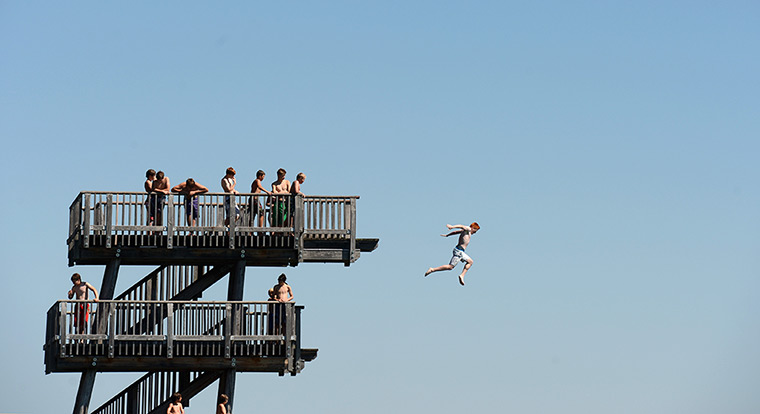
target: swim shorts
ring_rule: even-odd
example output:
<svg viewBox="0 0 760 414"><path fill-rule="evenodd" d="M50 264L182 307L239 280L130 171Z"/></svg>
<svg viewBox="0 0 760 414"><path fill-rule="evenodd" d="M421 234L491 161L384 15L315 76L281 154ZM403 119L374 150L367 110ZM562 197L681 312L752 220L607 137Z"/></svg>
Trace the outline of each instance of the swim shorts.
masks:
<svg viewBox="0 0 760 414"><path fill-rule="evenodd" d="M453 255L451 260L450 263L451 266L456 266L460 261L462 262L466 262L470 260L472 260L465 252L465 251L460 249L460 248L455 247L453 250Z"/></svg>

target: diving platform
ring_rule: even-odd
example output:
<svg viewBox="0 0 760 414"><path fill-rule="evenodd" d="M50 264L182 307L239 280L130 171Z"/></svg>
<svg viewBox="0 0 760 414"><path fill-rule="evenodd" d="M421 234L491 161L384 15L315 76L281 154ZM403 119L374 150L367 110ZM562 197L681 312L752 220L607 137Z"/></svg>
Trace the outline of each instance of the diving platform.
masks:
<svg viewBox="0 0 760 414"><path fill-rule="evenodd" d="M174 194L159 196L136 192L81 192L70 206L68 248L69 265L104 265L115 259L126 265L194 264L199 265L228 263L243 259L247 266L296 266L300 263L341 263L348 266L359 258L362 252L371 252L378 247L379 239L358 238L356 232L356 196L318 196L208 193L199 195L193 200Z"/></svg>

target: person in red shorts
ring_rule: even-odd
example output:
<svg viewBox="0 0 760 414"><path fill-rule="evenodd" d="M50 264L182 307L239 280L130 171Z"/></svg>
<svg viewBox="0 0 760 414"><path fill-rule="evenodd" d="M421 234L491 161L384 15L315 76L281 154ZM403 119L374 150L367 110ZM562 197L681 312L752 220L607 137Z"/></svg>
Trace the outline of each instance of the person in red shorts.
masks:
<svg viewBox="0 0 760 414"><path fill-rule="evenodd" d="M81 276L77 273L74 273L71 278L73 286L68 292L68 298L71 299L75 297L78 300L88 300L88 290L92 290L94 294L94 301L98 302L98 291L90 284L81 280ZM77 334L86 333L87 324L89 316L90 307L89 303L76 303L74 306L74 324L77 330Z"/></svg>

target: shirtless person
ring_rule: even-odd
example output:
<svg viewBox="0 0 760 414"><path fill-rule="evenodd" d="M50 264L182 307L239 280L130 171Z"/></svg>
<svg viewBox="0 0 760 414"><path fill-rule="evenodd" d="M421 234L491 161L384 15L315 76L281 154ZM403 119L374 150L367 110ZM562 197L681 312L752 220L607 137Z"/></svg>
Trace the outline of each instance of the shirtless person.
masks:
<svg viewBox="0 0 760 414"><path fill-rule="evenodd" d="M288 197L275 197L275 201L273 206L274 212L274 221L273 225L276 227L283 226L288 218L289 214L287 210L288 205L286 201ZM290 182L285 179L286 171L281 167L277 172L277 181L272 183L272 193L276 195L288 195L290 190Z"/></svg>
<svg viewBox="0 0 760 414"><path fill-rule="evenodd" d="M218 398L218 402L216 414L228 414L228 413L226 405L229 400L226 394L220 394Z"/></svg>
<svg viewBox="0 0 760 414"><path fill-rule="evenodd" d="M184 414L184 410L181 402L182 398L181 393L177 392L170 397L170 403L167 409L166 414Z"/></svg>
<svg viewBox="0 0 760 414"><path fill-rule="evenodd" d="M456 234L459 234L459 238L458 243L453 250L453 256L449 264L440 266L435 268L429 268L425 273L425 277L434 272L446 270L452 270L460 261L465 263L464 269L458 277L460 285L465 286L464 277L466 273L472 265L474 261L465 252L465 250L470 241L471 235L475 234L481 227L474 221L470 226L462 225L451 225L447 224L447 229L459 229L446 234L441 234L441 236L446 237Z"/></svg>
<svg viewBox="0 0 760 414"><path fill-rule="evenodd" d="M295 195L299 195L304 196L304 193L301 192L301 186L305 181L306 177L304 173L300 172L297 176L295 181L291 184L290 189L290 194Z"/></svg>
<svg viewBox="0 0 760 414"><path fill-rule="evenodd" d="M71 299L75 297L76 300L88 300L88 290L92 291L94 295L94 301L98 302L98 291L90 284L81 280L81 275L77 273L74 273L71 278L73 286L68 292L68 298ZM78 335L84 333L85 334L89 315L90 307L90 303L78 303L74 305L75 309L74 314L74 326L76 327Z"/></svg>
<svg viewBox="0 0 760 414"><path fill-rule="evenodd" d="M163 212L166 195L170 193L170 182L168 177L166 177L163 171L158 171L152 184L151 191L155 194L151 194L151 196L155 197L155 205L154 209L155 225L160 226L162 225Z"/></svg>
<svg viewBox="0 0 760 414"><path fill-rule="evenodd" d="M155 219L155 205L156 207L155 198L151 193L153 192L152 187L156 177L156 172L153 168L146 171L146 180L144 184L144 188L147 193L149 193L144 203L148 211L147 224L145 225L152 226Z"/></svg>
<svg viewBox="0 0 760 414"><path fill-rule="evenodd" d="M265 211L258 197L252 195L249 202L250 212L250 225L255 226L255 217L257 214L259 218L258 223L258 227L264 227L264 217ZM263 170L259 170L256 174L256 178L251 185L251 193L258 194L265 193L272 196L272 193L264 188L262 182L265 176L265 172Z"/></svg>
<svg viewBox="0 0 760 414"><path fill-rule="evenodd" d="M199 216L199 201L197 195L208 192L208 188L196 182L192 178L188 178L185 182L179 184L171 189L172 192L180 193L185 195L184 203L187 221L188 226L195 226L196 220Z"/></svg>
<svg viewBox="0 0 760 414"><path fill-rule="evenodd" d="M220 182L224 192L229 193L236 194L240 194L235 188L236 184L236 180L235 176L236 172L233 167L229 167L226 171L225 175ZM224 201L224 209L226 218L225 221L225 225L229 225L230 220L229 216L230 204L232 196L225 196ZM236 221L239 216L240 211L236 204L235 209Z"/></svg>
<svg viewBox="0 0 760 414"><path fill-rule="evenodd" d="M283 272L278 278L278 284L273 287L275 300L282 303L287 302L292 302L294 298L291 287L286 282L286 276ZM274 306L274 310L273 317L275 321L274 324L276 331L276 335L285 332L286 322L286 316L285 305L278 304Z"/></svg>

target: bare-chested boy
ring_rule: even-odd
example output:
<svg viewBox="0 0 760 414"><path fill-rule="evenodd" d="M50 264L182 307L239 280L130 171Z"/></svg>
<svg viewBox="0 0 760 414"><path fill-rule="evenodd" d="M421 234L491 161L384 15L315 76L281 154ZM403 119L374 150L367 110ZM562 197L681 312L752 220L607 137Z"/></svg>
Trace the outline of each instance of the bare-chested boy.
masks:
<svg viewBox="0 0 760 414"><path fill-rule="evenodd" d="M146 180L144 183L144 188L147 193L149 193L146 199L144 204L146 207L148 212L147 217L147 225L149 226L153 225L155 218L155 197L152 197L152 187L156 177L156 171L153 169L148 169L146 172Z"/></svg>
<svg viewBox="0 0 760 414"><path fill-rule="evenodd" d="M171 191L185 195L184 203L187 221L188 226L195 226L196 220L199 216L199 201L197 195L208 192L208 188L196 182L193 178L188 178L186 181L172 188Z"/></svg>
<svg viewBox="0 0 760 414"><path fill-rule="evenodd" d="M167 409L166 414L184 414L183 406L181 402L182 398L181 394L178 392L173 394L170 398L170 403Z"/></svg>
<svg viewBox="0 0 760 414"><path fill-rule="evenodd" d="M301 185L305 182L306 176L303 172L299 172L301 173L298 173L295 181L291 183L290 190L290 194L295 195L303 195L305 194L301 192Z"/></svg>
<svg viewBox="0 0 760 414"><path fill-rule="evenodd" d="M474 221L470 226L462 225L451 225L447 224L447 229L459 229L446 234L441 234L441 236L446 237L456 234L459 234L459 238L458 243L453 250L453 256L449 264L440 266L435 268L429 268L425 273L425 277L434 272L446 270L452 270L460 261L465 263L464 269L458 277L460 284L464 286L464 277L466 273L472 265L474 261L465 252L465 250L470 241L470 237L478 231L481 227Z"/></svg>
<svg viewBox="0 0 760 414"><path fill-rule="evenodd" d="M217 407L216 414L228 414L227 408L226 406L229 400L227 395L223 394L220 394L218 398L218 403Z"/></svg>
<svg viewBox="0 0 760 414"><path fill-rule="evenodd" d="M94 301L98 302L98 291L90 284L81 280L81 274L75 273L71 276L71 280L74 286L68 291L68 298L70 299L74 298L77 300L88 300L88 290L92 291L94 295ZM74 320L74 324L77 329L77 334L85 333L89 316L90 306L88 303L75 303Z"/></svg>
<svg viewBox="0 0 760 414"><path fill-rule="evenodd" d="M275 300L282 303L287 302L292 302L294 298L292 288L286 283L287 277L283 272L278 278L278 283L272 289L274 292L274 296ZM280 334L285 331L286 321L286 314L285 305L277 304L273 306L274 311L272 317L274 320L275 333Z"/></svg>
<svg viewBox="0 0 760 414"><path fill-rule="evenodd" d="M226 171L225 175L220 182L224 192L229 193L236 194L240 194L235 188L236 184L236 180L235 176L236 172L233 167L229 167ZM229 212L230 208L231 196L225 196L224 201L224 209L226 218L225 221L225 225L229 225ZM235 209L236 221L239 216L240 211L236 204Z"/></svg>
<svg viewBox="0 0 760 414"><path fill-rule="evenodd" d="M262 205L261 202L257 196L251 196L249 203L250 213L250 225L255 227L255 218L258 214L258 227L263 227L265 218L264 216L265 210ZM258 170L256 174L256 178L251 185L251 193L256 194L267 193L265 194L272 195L272 193L264 188L262 182L265 176L265 172L262 170Z"/></svg>
<svg viewBox="0 0 760 414"><path fill-rule="evenodd" d="M170 193L170 182L168 177L166 177L164 171L158 171L155 176L155 179L152 183L151 190L152 194L148 197L150 202L152 196L155 199L154 210L155 225L161 226L166 195ZM152 200L150 204L153 204Z"/></svg>
<svg viewBox="0 0 760 414"><path fill-rule="evenodd" d="M275 201L273 206L274 210L274 221L273 225L277 227L284 226L289 214L288 210L287 197L275 197ZM285 179L286 171L281 167L277 172L277 180L272 183L272 193L276 195L288 195L290 190L290 182Z"/></svg>

